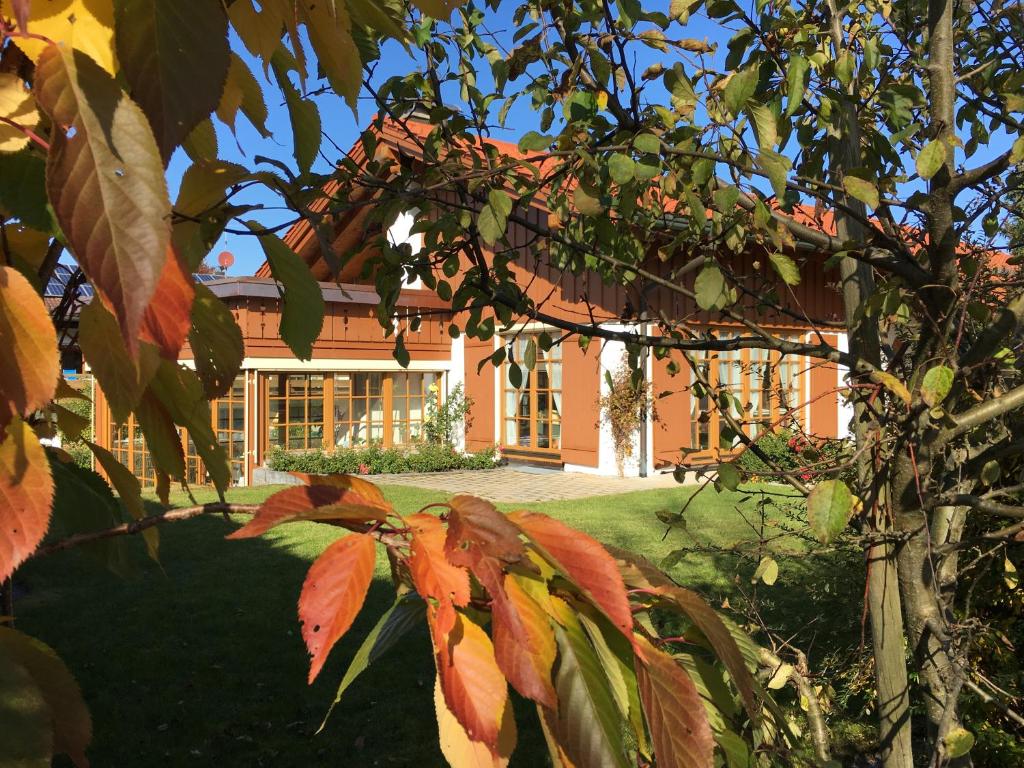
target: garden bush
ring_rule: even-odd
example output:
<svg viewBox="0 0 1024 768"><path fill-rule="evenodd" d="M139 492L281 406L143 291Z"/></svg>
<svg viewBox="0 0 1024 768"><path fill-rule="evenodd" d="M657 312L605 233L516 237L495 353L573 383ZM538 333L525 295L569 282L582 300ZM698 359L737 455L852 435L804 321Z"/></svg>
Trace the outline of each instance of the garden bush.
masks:
<svg viewBox="0 0 1024 768"><path fill-rule="evenodd" d="M850 442L844 439L814 438L792 430L782 429L762 434L756 439L756 445L779 470L799 471L805 481L819 479L819 468L827 467L833 470L845 462L844 456L850 452ZM741 454L737 461L740 468L753 475L773 475L773 470L749 448ZM829 475L835 477L837 473L830 471ZM847 479L840 473L840 479Z"/></svg>
<svg viewBox="0 0 1024 768"><path fill-rule="evenodd" d="M316 474L373 474L487 469L495 467L500 461L497 452L493 447L477 453L463 454L448 445L426 443L409 450L371 446L363 448L339 449L329 453L319 450L303 452L287 452L279 449L271 453L267 463L271 469L279 471L295 471Z"/></svg>

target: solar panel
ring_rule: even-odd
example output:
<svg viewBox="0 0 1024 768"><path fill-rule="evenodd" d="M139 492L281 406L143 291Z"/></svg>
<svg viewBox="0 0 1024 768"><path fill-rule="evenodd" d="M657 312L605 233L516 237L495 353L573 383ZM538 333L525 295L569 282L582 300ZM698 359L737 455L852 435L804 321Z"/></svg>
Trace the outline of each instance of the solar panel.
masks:
<svg viewBox="0 0 1024 768"><path fill-rule="evenodd" d="M207 273L194 273L193 276L196 282L202 283L211 282L216 280L221 279L222 275Z"/></svg>
<svg viewBox="0 0 1024 768"><path fill-rule="evenodd" d="M44 294L47 297L59 298L63 296L69 283L76 271L75 267L59 262L55 267L46 287ZM207 283L222 279L223 275L207 273L194 273L193 278L198 283ZM78 296L83 299L91 299L94 295L92 284L83 281L78 288Z"/></svg>

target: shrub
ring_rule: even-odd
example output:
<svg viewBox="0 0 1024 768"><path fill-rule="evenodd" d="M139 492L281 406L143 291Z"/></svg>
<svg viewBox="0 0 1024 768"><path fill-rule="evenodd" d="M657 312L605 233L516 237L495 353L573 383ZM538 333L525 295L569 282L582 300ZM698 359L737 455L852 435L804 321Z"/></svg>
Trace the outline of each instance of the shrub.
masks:
<svg viewBox="0 0 1024 768"><path fill-rule="evenodd" d="M92 468L92 452L83 440L93 440L92 413L92 401L75 398L68 398L57 401L61 406L81 417L88 421L89 425L82 432L82 440L71 440L62 434L62 447L74 460L77 465L86 468Z"/></svg>
<svg viewBox="0 0 1024 768"><path fill-rule="evenodd" d="M454 442L454 437L460 425L464 424L468 427L470 423L469 414L474 400L464 394L462 383L455 386L439 406L435 397L427 398L426 413L426 419L423 424L425 439L431 443L451 446ZM436 388L437 384L432 384L431 388Z"/></svg>
<svg viewBox="0 0 1024 768"><path fill-rule="evenodd" d="M612 435L618 472L622 476L624 469L624 461L632 455L634 437L641 424L644 415L651 407L650 387L623 361L613 374L607 374L608 392L601 397L598 403L602 419L609 423Z"/></svg>
<svg viewBox="0 0 1024 768"><path fill-rule="evenodd" d="M333 452L315 451L291 453L278 449L272 452L266 464L272 469L279 471L295 471L316 474L395 474L409 472L438 472L442 471L487 469L495 467L499 460L496 450L492 448L473 454L463 454L446 445L427 443L410 450L394 448L384 448L376 445L363 448L338 449Z"/></svg>
<svg viewBox="0 0 1024 768"><path fill-rule="evenodd" d="M835 468L843 463L851 448L849 441L843 439L809 437L801 433L786 429L763 433L756 439L756 445L779 470L799 471L805 481L817 479L819 467ZM751 450L747 448L736 461L740 468L754 475L772 475L773 469ZM841 471L838 476L842 479L848 479ZM830 475L837 475L833 470Z"/></svg>

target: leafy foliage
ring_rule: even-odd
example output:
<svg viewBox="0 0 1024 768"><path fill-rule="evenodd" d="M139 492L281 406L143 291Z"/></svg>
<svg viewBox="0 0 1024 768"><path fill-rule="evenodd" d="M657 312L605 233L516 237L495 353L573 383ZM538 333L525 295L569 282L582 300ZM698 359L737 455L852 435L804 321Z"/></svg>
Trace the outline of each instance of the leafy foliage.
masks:
<svg viewBox="0 0 1024 768"><path fill-rule="evenodd" d="M339 473L372 475L384 473L433 472L457 470L491 469L498 465L497 452L492 448L470 454L463 454L446 445L426 443L405 451L395 448L387 449L377 446L360 449L336 449L331 452L316 451L302 452L288 452L280 450L272 453L267 460L269 468L281 471L294 471L318 474L332 474Z"/></svg>

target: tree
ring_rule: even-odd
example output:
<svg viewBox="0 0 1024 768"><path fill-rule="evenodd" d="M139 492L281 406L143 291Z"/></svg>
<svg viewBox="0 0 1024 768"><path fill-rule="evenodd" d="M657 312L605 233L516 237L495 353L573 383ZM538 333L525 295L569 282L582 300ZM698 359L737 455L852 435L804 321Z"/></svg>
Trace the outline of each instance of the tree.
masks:
<svg viewBox="0 0 1024 768"><path fill-rule="evenodd" d="M350 529L311 566L299 604L304 639L312 657L310 681L363 605L381 543L390 557L397 596L354 660L341 690L416 620L427 619L439 677L435 696L442 749L453 765L506 765L516 740L508 686L535 702L553 759L563 765L650 763L711 766L716 742L733 755L750 755L738 731L755 734L757 746L786 748L794 737L755 678L757 647L698 597L631 553L612 554L596 541L545 516L522 511L507 517L482 500L460 495L443 506L444 514L399 515L373 485L349 476L305 477L310 485L283 490L258 507L224 503L229 477L226 455L209 426L209 400L226 392L242 363L241 335L230 312L193 277L217 236L238 220L261 244L284 293L308 297L320 291L308 270L271 229L244 218L251 210L230 200L246 186L265 185L306 218L325 178L309 174L321 140L317 107L291 78L305 88L307 40L330 89L353 107L361 88L360 67L384 37L411 42L402 13L449 15L455 3L422 0L412 8L361 2L231 2L180 3L164 0L15 2L0 7L0 573L4 624L14 621L11 576L24 560L77 546L93 546L99 555L116 538L141 533L151 556L158 557L157 525L217 512L255 515L233 538L255 535L290 520L313 520ZM134 412L156 464L159 495L167 505L171 479L186 481L181 429L186 428L221 497L221 503L144 515L139 481L102 446L86 441L105 477L74 465L70 455L39 442L56 428L71 436L83 432L79 418L59 400L80 397L59 375L57 337L66 331L85 280L96 294L81 310L78 340L118 422ZM9 625L0 630L0 750L4 761L44 764L60 752L85 766L92 722L73 676L52 650ZM233 130L239 111L261 132L268 113L257 79L228 42L228 24L275 75L291 115L297 175L286 163L267 171L217 160L211 115ZM307 357L323 320L323 302L308 301L282 320L282 334L298 355ZM64 253L78 268L52 316L39 295ZM167 193L167 164L179 145L193 158L173 205ZM661 637L663 615L684 616L691 650L678 650L679 637ZM194 371L176 363L185 340L203 353Z"/></svg>

